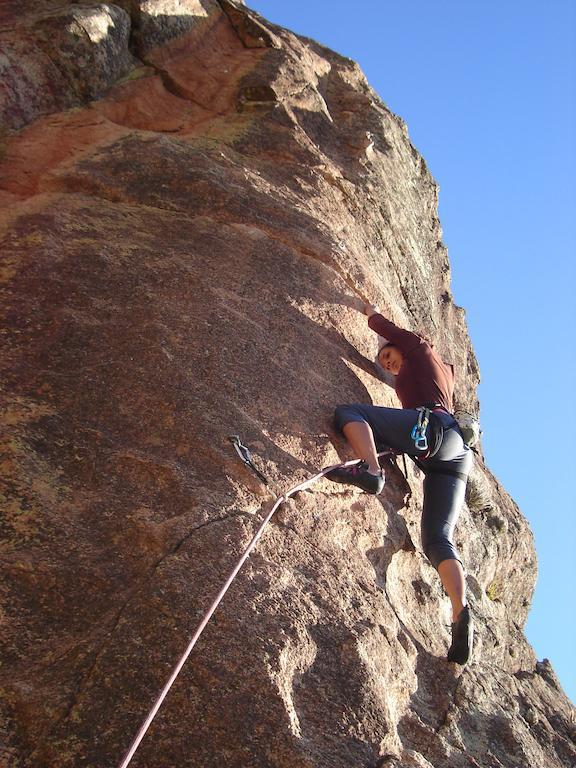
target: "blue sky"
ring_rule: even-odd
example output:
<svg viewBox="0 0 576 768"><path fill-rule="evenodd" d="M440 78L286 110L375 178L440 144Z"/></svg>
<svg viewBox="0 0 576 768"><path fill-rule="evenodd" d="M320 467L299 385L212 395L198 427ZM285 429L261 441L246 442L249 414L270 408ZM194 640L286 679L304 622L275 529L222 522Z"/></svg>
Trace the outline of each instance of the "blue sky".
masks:
<svg viewBox="0 0 576 768"><path fill-rule="evenodd" d="M411 140L424 157L440 188L440 217L451 260L455 301L466 308L469 327L482 372L480 393L484 448L489 466L519 505L535 533L540 574L526 633L539 659L550 658L567 694L576 702L576 500L576 359L574 337L576 333L576 3L571 0L485 0L479 4L455 0L407 0L403 2L324 0L248 0L247 4L272 21L310 37L359 62L368 79L388 107L407 122Z"/></svg>

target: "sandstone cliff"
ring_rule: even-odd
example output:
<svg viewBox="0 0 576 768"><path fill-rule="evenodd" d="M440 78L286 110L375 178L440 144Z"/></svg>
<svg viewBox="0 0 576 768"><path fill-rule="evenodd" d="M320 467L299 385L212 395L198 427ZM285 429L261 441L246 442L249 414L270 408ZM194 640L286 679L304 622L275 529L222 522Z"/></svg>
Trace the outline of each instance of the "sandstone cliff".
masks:
<svg viewBox="0 0 576 768"><path fill-rule="evenodd" d="M232 0L123 0L108 4L4 1L0 21L1 78L0 211L2 316L2 642L0 674L2 767L115 767L209 604L276 494L347 453L330 422L335 403L360 400L395 405L394 392L375 376L374 339L357 307L363 299L379 303L393 320L434 339L444 358L456 364L458 407L476 410L479 374L462 310L451 300L449 263L437 215L437 188L400 119L386 109L353 61L268 23ZM376 768L558 768L576 765L574 714L548 662L538 662L523 633L537 571L533 540L525 520L479 456L458 530L478 632L473 661L463 670L447 663L449 606L419 544L420 478L390 466L385 492L377 499L325 482L281 508L200 641L132 763L147 768ZM266 489L238 460L227 437L235 432L250 446L272 484Z"/></svg>

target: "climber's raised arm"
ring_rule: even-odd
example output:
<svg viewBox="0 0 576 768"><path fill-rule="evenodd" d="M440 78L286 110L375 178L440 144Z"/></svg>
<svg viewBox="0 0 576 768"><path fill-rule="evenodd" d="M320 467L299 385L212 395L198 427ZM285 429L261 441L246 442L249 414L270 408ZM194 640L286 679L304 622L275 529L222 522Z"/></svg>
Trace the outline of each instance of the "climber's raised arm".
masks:
<svg viewBox="0 0 576 768"><path fill-rule="evenodd" d="M367 304L364 307L364 313L368 318L368 325L372 330L398 347L403 354L407 354L422 342L421 337L414 333L400 328L390 321L385 318L374 306Z"/></svg>

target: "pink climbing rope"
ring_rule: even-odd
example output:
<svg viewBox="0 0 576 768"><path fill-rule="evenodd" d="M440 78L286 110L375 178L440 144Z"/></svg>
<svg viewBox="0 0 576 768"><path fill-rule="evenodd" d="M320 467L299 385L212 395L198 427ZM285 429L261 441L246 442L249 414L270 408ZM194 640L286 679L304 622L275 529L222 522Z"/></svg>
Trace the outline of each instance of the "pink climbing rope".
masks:
<svg viewBox="0 0 576 768"><path fill-rule="evenodd" d="M356 459L324 468L316 475L290 489L276 500L270 511L263 521L217 596L205 615L172 673L168 681L164 686L130 746L119 768L127 768L168 693L184 665L196 643L239 571L260 538L264 530L279 506L295 493L305 490L336 467L348 467L361 461ZM390 451L383 451L379 456L388 455Z"/></svg>

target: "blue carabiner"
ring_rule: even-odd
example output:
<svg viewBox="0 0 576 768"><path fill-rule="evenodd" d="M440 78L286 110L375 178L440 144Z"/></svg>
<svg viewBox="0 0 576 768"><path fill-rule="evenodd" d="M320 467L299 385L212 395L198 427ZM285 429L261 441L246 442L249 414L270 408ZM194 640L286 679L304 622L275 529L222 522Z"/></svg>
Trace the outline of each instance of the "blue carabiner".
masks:
<svg viewBox="0 0 576 768"><path fill-rule="evenodd" d="M417 424L413 428L411 434L411 439L413 439L417 449L425 451L428 450L428 444L426 436L421 430L421 425Z"/></svg>
<svg viewBox="0 0 576 768"><path fill-rule="evenodd" d="M428 444L427 439L425 435L422 436L415 440L415 445L418 450L422 450L424 451L428 450Z"/></svg>

